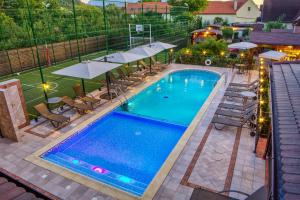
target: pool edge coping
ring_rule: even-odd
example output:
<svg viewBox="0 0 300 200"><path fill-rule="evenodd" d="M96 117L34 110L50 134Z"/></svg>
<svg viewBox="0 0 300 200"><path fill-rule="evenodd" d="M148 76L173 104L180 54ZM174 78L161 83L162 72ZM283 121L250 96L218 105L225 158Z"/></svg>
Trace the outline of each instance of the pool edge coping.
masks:
<svg viewBox="0 0 300 200"><path fill-rule="evenodd" d="M194 66L181 69L171 69L171 66L167 71L155 76L150 81L146 81L144 84L137 88L132 89L127 96L128 99L139 93L165 76L178 71L192 70L207 71L220 75L220 78L203 105L177 143L146 189L144 193L141 197L135 195L91 178L45 160L40 157L44 153L58 144L84 128L91 123L107 114L121 104L121 101L112 102L111 105L103 109L91 117L65 133L56 139L25 158L28 161L47 170L51 171L64 177L96 190L109 196L119 199L129 200L140 199L152 199L155 195L165 179L184 148L190 137L194 132L199 123L202 119L213 99L221 87L225 80L225 77L219 72L215 70L203 69L202 66Z"/></svg>

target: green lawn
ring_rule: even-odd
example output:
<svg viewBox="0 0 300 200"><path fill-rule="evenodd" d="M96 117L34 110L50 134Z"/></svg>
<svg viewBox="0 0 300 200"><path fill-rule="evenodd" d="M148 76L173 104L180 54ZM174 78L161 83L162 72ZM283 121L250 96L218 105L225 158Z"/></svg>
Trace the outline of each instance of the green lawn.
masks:
<svg viewBox="0 0 300 200"><path fill-rule="evenodd" d="M30 114L31 118L35 117L37 114L33 108L33 106L45 101L44 95L41 82L41 78L40 74L39 69L35 69L30 71L24 72L19 75L16 74L0 78L0 82L5 80L14 79L18 79L21 81L28 110ZM65 96L75 97L72 87L74 85L77 83L81 83L81 79L69 77L64 77L52 74L52 72L72 65L78 63L78 60L76 59L59 64L54 66L48 67L43 67L43 71L44 77L46 81L50 86L47 92L48 97ZM100 76L91 80L85 80L85 86L87 93L97 89L101 86L99 81L104 78L104 76ZM82 57L82 60L86 60L96 58L100 56L105 55L105 52L100 52L98 53L92 54ZM158 61L165 62L165 53L160 53L157 57Z"/></svg>

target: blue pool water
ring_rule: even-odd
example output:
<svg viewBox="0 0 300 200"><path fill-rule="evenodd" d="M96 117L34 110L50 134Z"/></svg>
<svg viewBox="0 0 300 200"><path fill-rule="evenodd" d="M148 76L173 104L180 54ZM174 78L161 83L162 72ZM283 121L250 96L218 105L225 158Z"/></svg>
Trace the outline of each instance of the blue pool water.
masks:
<svg viewBox="0 0 300 200"><path fill-rule="evenodd" d="M168 75L144 90L128 101L128 107L121 106L89 125L85 128L54 147L41 156L42 158L61 166L104 183L138 196L142 196L144 192L181 137L184 132L211 92L220 76L212 72L202 71L190 70L176 72Z"/></svg>

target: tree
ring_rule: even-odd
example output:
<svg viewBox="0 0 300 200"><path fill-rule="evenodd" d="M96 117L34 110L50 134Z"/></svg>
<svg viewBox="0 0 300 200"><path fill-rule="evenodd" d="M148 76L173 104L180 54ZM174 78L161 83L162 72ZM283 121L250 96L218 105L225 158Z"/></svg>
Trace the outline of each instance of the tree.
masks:
<svg viewBox="0 0 300 200"><path fill-rule="evenodd" d="M233 32L232 28L228 27L224 28L223 27L222 31L224 39L232 39L233 33Z"/></svg>
<svg viewBox="0 0 300 200"><path fill-rule="evenodd" d="M176 0L168 0L168 3L173 6L189 7L188 8L188 9L190 12L201 11L205 9L208 3L207 4L207 0L184 0L180 1Z"/></svg>
<svg viewBox="0 0 300 200"><path fill-rule="evenodd" d="M222 25L224 22L223 18L219 17L215 17L214 20L214 24Z"/></svg>

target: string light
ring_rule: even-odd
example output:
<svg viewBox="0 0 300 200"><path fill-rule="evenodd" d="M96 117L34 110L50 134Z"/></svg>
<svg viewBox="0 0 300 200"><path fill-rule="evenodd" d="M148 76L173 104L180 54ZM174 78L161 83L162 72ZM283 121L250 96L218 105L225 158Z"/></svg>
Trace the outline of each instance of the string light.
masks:
<svg viewBox="0 0 300 200"><path fill-rule="evenodd" d="M264 66L260 66L261 71L263 68L264 70Z"/></svg>
<svg viewBox="0 0 300 200"><path fill-rule="evenodd" d="M219 54L222 56L226 55L225 54L225 52L223 51Z"/></svg>
<svg viewBox="0 0 300 200"><path fill-rule="evenodd" d="M263 83L265 81L262 79L260 79L260 82Z"/></svg>
<svg viewBox="0 0 300 200"><path fill-rule="evenodd" d="M264 74L263 70L262 72L261 70L260 75L263 76Z"/></svg>
<svg viewBox="0 0 300 200"><path fill-rule="evenodd" d="M44 83L43 86L44 90L48 90L50 87L50 85L46 83Z"/></svg>
<svg viewBox="0 0 300 200"><path fill-rule="evenodd" d="M206 55L207 52L204 50L203 53L203 55Z"/></svg>
<svg viewBox="0 0 300 200"><path fill-rule="evenodd" d="M261 105L265 103L264 102L263 100L260 100L260 103Z"/></svg>
<svg viewBox="0 0 300 200"><path fill-rule="evenodd" d="M190 52L190 50L188 48L186 51L186 54L189 54Z"/></svg>
<svg viewBox="0 0 300 200"><path fill-rule="evenodd" d="M263 123L264 122L264 118L262 117L260 117L259 120L260 123Z"/></svg>
<svg viewBox="0 0 300 200"><path fill-rule="evenodd" d="M244 57L244 53L241 53L240 56L243 57Z"/></svg>
<svg viewBox="0 0 300 200"><path fill-rule="evenodd" d="M263 92L265 90L262 88L260 88L260 92Z"/></svg>

